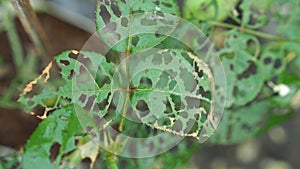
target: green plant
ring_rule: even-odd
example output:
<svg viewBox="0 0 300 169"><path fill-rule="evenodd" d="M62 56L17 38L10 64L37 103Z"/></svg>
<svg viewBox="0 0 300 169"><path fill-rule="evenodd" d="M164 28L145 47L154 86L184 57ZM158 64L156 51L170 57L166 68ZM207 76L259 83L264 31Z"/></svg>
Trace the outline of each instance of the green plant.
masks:
<svg viewBox="0 0 300 169"><path fill-rule="evenodd" d="M216 79L222 82L222 76L216 77L216 69L211 68L216 61L205 57L207 53L211 56L215 53L212 47L206 48L207 38L196 39L192 37L185 38L193 29L182 24L179 30L174 28L182 21L173 18L180 15L177 4L173 1L162 0L158 1L117 0L99 2L96 13L97 32L106 45L102 53L83 51L66 51L58 56L46 67L41 75L26 86L19 100L25 107L27 111L44 119L26 145L22 163L24 168L56 168L60 166L67 168L75 168L84 158L90 158L92 168L98 156L101 164L110 168L118 168L119 161L125 161L128 167L142 167L173 168L182 166L188 159L184 159L169 163L171 157L179 159L183 156L189 157L198 146L188 146L186 138L179 146L175 153L168 152L159 156L145 159L131 160L120 157L129 142L120 134L142 138L168 132L178 136L166 136L164 141L149 142L148 152L136 152L137 155L145 156L158 146L179 136L193 137L199 140L210 136L215 133L209 141L218 144L230 144L239 142L259 134L291 117L293 111L289 103L299 88L299 73L288 69L288 65L299 65L299 36L297 23L299 11L297 1L247 1L243 1L236 6L239 10L226 10L227 14L216 20L212 17L203 17L187 18L196 23L215 44L224 41L216 52L221 58L227 79L225 90ZM222 91L226 93L225 113L218 129L214 132L221 115L208 113L215 107L214 101L222 101ZM282 25L272 34L264 33L265 26L274 23ZM61 77L53 79L50 71L54 63L60 68ZM206 49L204 56L185 45L190 43L198 49ZM122 133L113 136L105 130L110 127ZM207 7L217 16L223 9ZM44 115L39 115L34 111L38 106L44 109ZM195 16L200 15L195 11L184 11L191 9L183 7L184 13L191 13ZM282 11L282 4L287 5L291 12L287 13ZM54 149L59 152L53 157L49 151ZM222 32L214 35L218 27L224 28ZM183 37L181 42L171 37ZM208 4L221 6L218 1ZM138 132L132 133L132 128L139 128ZM128 116L128 109L135 113ZM231 21L224 21L227 16ZM154 161L157 166L150 166ZM194 7L200 5L195 1ZM97 144L103 145L99 150ZM101 120L105 116L105 121ZM52 103L48 104L49 99Z"/></svg>

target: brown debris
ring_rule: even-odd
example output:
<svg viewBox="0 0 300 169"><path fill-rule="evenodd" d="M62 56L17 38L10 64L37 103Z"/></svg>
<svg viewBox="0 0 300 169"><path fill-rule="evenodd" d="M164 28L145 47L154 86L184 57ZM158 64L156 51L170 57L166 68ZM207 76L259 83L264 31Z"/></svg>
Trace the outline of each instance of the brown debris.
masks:
<svg viewBox="0 0 300 169"><path fill-rule="evenodd" d="M52 66L52 61L51 61L42 72L42 74L41 74L35 79L28 84L26 86L24 90L23 89L23 94L26 95L27 93L32 91L33 85L37 84L38 80L39 80L44 76L42 75L46 75L44 82L44 85L46 85L48 80L50 77L50 70Z"/></svg>

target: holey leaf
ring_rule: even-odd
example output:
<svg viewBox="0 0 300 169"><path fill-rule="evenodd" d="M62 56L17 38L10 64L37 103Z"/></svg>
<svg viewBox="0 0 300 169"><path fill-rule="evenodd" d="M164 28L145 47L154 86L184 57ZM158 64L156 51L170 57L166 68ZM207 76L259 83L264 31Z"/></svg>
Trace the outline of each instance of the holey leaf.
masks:
<svg viewBox="0 0 300 169"><path fill-rule="evenodd" d="M167 15L179 15L179 10L175 0L146 0L142 1L138 0L100 0L96 12L96 21L97 31L99 35L108 46L119 52L125 52L127 49L133 52L153 47L166 38L164 35L169 35L176 26L176 19L164 17Z"/></svg>
<svg viewBox="0 0 300 169"><path fill-rule="evenodd" d="M187 61L185 57L192 58L192 54L179 50L157 50L153 49L145 52L139 53L131 56L130 63L130 75L131 79L130 84L131 89L130 93L131 109L128 110L134 112L132 117L128 116L133 120L137 120L145 124L155 128L165 130L178 135L187 136L191 136L199 139L200 130L207 127L212 129L216 127L217 123L212 120L212 94L214 90L212 75L207 65L199 60L195 60L191 63ZM119 65L118 72L114 79L114 83L120 83L123 89L126 85L126 77L121 74L122 69L124 62ZM122 111L123 106L122 102L126 96L127 92L122 91L118 91L114 93L118 97L113 101L119 101L117 105L117 110Z"/></svg>
<svg viewBox="0 0 300 169"><path fill-rule="evenodd" d="M215 130L220 119L220 116L214 116L214 99L215 86L212 73L209 67L201 60L190 53L180 50L170 50L153 49L130 55L130 59L122 62L114 68L107 66L105 69L101 63L106 58L95 57L87 56L94 63L99 63L98 67L92 64L90 68L80 61L75 65L72 86L73 94L71 102L81 107L78 111L82 108L88 111L88 115L95 120L99 128L107 125L110 120L99 120L112 114L105 114L113 109L116 115L129 120L138 122L158 130L162 130L180 136L186 136L195 138L201 141L206 140ZM70 57L64 58L58 57L62 60L70 60ZM62 70L68 76L70 71ZM122 126L123 122L121 119L119 126ZM111 71L115 74L111 77ZM117 118L111 118L113 121Z"/></svg>
<svg viewBox="0 0 300 169"><path fill-rule="evenodd" d="M25 151L23 155L22 165L24 169L40 168L43 169L55 169L59 167L61 163L62 156L76 149L75 139L75 135L79 134L82 129L76 116L73 106L67 106L56 111L52 114L45 120L41 123L37 129L30 138L25 147ZM56 151L58 153L52 153Z"/></svg>
<svg viewBox="0 0 300 169"><path fill-rule="evenodd" d="M34 95L33 96L31 92L20 95L19 101L26 106L27 110L33 112L36 108L41 107L45 108L44 114L41 118L46 118L48 112L65 106L74 103L84 108L90 108L89 101L95 97L87 90L81 91L77 92L73 90L73 84L81 84L73 81L75 76L78 82L85 81L84 76L84 72L88 69L90 74L95 75L98 70L97 75L93 81L87 81L87 85L92 84L94 89L95 88L103 87L103 92L98 93L104 98L97 97L99 102L100 102L106 99L106 97L109 97L109 90L104 90L104 89L109 88L114 70L113 71L114 65L110 63L108 63L103 55L92 52L88 52L84 51L80 52L74 50L72 51L66 51L55 57L56 65L59 67L60 71L62 84L57 82L55 87L51 84L44 84L41 93ZM48 99L55 98L53 104L49 105L45 104L45 100L50 100ZM97 110L97 112L101 114L105 114L106 110L103 109L102 113ZM42 81L38 78L33 81ZM47 71L50 74L47 74L50 79L51 74ZM46 70L51 69L47 67ZM28 84L33 84L32 82Z"/></svg>
<svg viewBox="0 0 300 169"><path fill-rule="evenodd" d="M260 51L260 46L259 42L256 37L238 32L236 29L231 31L227 32L228 37L225 42L226 48L221 49L219 52L226 74L227 79L226 82L227 90L226 88L227 95L226 93L227 98L226 107L237 106L242 106L248 103L254 99L258 94L263 84L264 80L263 64L258 58Z"/></svg>
<svg viewBox="0 0 300 169"><path fill-rule="evenodd" d="M40 99L47 98L49 93L58 97L55 105L50 107L43 105L46 110L53 110L62 108L69 104L75 104L75 110L79 112L87 111L86 115L95 121L95 125L82 124L85 129L107 126L110 122L123 116L127 119L139 122L156 129L165 131L180 136L187 136L196 138L200 141L204 141L214 132L220 119L220 113L214 114L214 104L216 103L214 99L215 85L212 73L208 65L192 54L181 50L171 50L153 49L131 55L129 61L125 61L118 65L112 63L108 63L106 59L103 55L92 52L80 51L66 51L54 58L60 70L62 79L65 82L55 90L51 90L46 88L38 95L31 97L27 97L27 95L22 95L23 100L28 103L35 103L31 105L38 105ZM81 113L77 114L81 121L85 116Z"/></svg>

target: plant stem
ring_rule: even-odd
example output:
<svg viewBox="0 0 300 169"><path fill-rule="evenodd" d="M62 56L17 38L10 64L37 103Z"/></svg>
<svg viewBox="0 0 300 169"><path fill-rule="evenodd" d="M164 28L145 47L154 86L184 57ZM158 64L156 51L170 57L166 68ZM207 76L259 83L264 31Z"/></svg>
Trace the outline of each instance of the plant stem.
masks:
<svg viewBox="0 0 300 169"><path fill-rule="evenodd" d="M14 24L14 19L9 8L8 3L4 1L5 2L1 2L4 3L4 25L5 29L7 32L7 36L9 41L13 56L14 63L17 68L21 67L21 66L23 63L23 56L22 45L21 45L19 36L18 36L16 28Z"/></svg>
<svg viewBox="0 0 300 169"><path fill-rule="evenodd" d="M285 39L281 37L274 35L258 31L249 29L226 23L215 21L208 21L208 23L212 24L212 25L226 28L233 29L235 28L240 30L241 32L245 32L256 36L259 37L266 39L277 41L288 41L293 42L300 43L300 40L298 39L292 40L294 39Z"/></svg>
<svg viewBox="0 0 300 169"><path fill-rule="evenodd" d="M118 164L117 166L118 162L118 161L117 157L115 160L113 156L109 156L111 157L108 159L106 159L107 165L108 163L108 168L111 169L118 169Z"/></svg>
<svg viewBox="0 0 300 169"><path fill-rule="evenodd" d="M41 26L36 14L33 10L29 0L15 0L11 1L14 7L17 12L18 17L20 20L25 30L33 42L39 53L39 55L41 55L45 57L49 57L51 55L52 49L52 48L46 37L46 35Z"/></svg>
<svg viewBox="0 0 300 169"><path fill-rule="evenodd" d="M125 98L123 109L122 115L119 127L119 131L121 132L122 131L124 126L125 116L127 111L128 105L130 94L130 89L129 91L130 83L130 62L129 64L130 58L130 32L131 28L129 23L128 32L128 38L126 52L126 90L127 88L126 93L127 91ZM131 22L131 14L129 17L129 18Z"/></svg>

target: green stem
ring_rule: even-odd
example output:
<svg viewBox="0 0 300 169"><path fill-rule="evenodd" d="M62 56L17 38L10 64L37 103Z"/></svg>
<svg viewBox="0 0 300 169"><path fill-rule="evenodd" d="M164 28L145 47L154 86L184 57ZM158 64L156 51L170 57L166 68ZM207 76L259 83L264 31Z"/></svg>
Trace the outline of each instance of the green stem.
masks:
<svg viewBox="0 0 300 169"><path fill-rule="evenodd" d="M16 28L14 24L14 18L11 11L9 9L9 5L6 1L2 1L2 4L4 4L4 24L5 29L7 32L7 34L10 45L12 51L14 63L17 68L21 67L21 66L23 63L23 54L22 47Z"/></svg>
<svg viewBox="0 0 300 169"><path fill-rule="evenodd" d="M118 159L116 155L109 153L109 155L108 153L105 162L106 160L107 164L109 169L118 169L119 168L118 165Z"/></svg>
<svg viewBox="0 0 300 169"><path fill-rule="evenodd" d="M296 40L291 39L287 39L274 35L258 31L249 29L226 23L215 21L208 21L208 23L212 24L212 25L226 28L233 29L238 29L242 32L245 32L256 36L259 37L266 39L277 41L286 41L300 43L300 39L294 39Z"/></svg>
<svg viewBox="0 0 300 169"><path fill-rule="evenodd" d="M130 84L130 62L129 64L130 56L130 32L131 28L129 23L128 32L128 38L126 52L126 89L127 89L123 109L122 115L119 127L119 130L120 132L123 131L124 124L125 120L126 113L127 111L128 105L130 94L130 88L129 90ZM129 18L131 22L131 15L130 14Z"/></svg>

